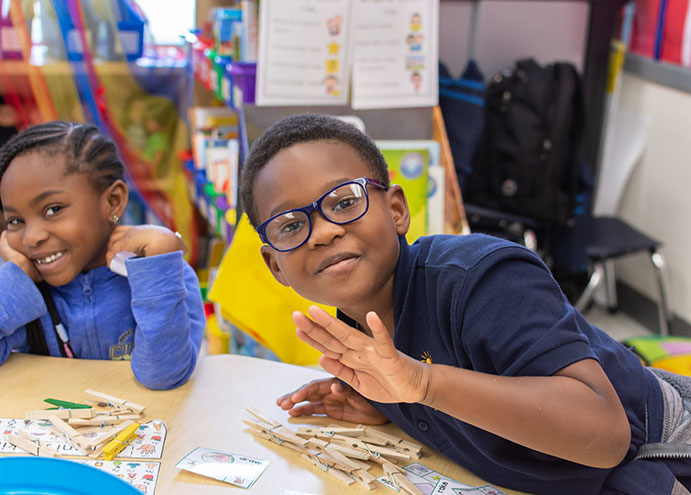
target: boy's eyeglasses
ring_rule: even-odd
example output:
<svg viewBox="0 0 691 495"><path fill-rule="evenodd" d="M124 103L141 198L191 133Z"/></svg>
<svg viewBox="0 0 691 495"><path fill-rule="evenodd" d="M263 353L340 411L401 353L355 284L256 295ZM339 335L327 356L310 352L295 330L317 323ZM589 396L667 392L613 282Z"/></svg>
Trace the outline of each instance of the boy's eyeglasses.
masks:
<svg viewBox="0 0 691 495"><path fill-rule="evenodd" d="M327 221L340 225L351 223L365 215L369 206L369 199L366 185L370 184L384 190L388 189L385 184L377 180L365 177L361 177L341 184L331 189L314 202L303 207L286 211L273 216L256 228L261 240L276 250L282 252L290 251L298 248L308 240L312 232L311 212L317 210Z"/></svg>

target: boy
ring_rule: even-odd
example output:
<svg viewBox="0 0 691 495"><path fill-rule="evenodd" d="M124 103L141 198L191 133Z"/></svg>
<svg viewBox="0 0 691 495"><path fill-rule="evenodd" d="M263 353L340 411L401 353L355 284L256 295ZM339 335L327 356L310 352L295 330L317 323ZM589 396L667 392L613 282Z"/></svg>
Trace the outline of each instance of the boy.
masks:
<svg viewBox="0 0 691 495"><path fill-rule="evenodd" d="M691 485L691 464L686 460L654 459L666 450L689 458L690 418L678 389L691 398L689 381L680 376L652 373L628 350L591 325L567 301L544 264L535 254L516 244L481 235L423 237L410 246L405 240L410 218L401 186L389 186L386 163L371 140L352 126L330 117L305 113L276 122L254 144L244 166L241 189L243 207L264 243L260 253L277 280L310 300L338 307L338 320L315 306L309 316L294 313L298 337L323 353L319 364L337 378L312 382L276 401L293 415L322 414L354 422L378 424L391 420L414 438L429 445L490 482L537 494L684 494Z"/></svg>

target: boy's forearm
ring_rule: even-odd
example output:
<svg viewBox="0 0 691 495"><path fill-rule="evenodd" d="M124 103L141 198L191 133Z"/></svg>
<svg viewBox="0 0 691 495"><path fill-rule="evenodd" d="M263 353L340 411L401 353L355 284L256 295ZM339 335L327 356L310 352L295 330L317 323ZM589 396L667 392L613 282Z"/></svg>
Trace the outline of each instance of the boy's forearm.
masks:
<svg viewBox="0 0 691 495"><path fill-rule="evenodd" d="M607 468L615 466L622 460L628 449L630 441L630 427L624 411L615 392L607 380L604 386L593 365L599 369L599 364L593 360L583 360L562 370L565 374L543 377L509 377L492 375L443 365L430 364L430 377L424 404L473 425L531 449L592 467ZM573 372L589 377L585 382L568 375Z"/></svg>

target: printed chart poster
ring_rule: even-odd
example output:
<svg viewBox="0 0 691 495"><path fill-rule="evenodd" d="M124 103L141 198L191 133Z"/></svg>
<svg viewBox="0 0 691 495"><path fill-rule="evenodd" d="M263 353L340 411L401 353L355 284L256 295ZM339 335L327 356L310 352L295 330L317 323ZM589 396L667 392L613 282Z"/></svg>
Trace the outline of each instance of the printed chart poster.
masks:
<svg viewBox="0 0 691 495"><path fill-rule="evenodd" d="M350 61L350 18L351 0L261 0L260 5L260 54L257 67L257 105L345 105L348 100Z"/></svg>
<svg viewBox="0 0 691 495"><path fill-rule="evenodd" d="M385 2L366 0L355 0L354 4L352 33L355 50L353 64L353 84L352 107L356 109L410 107L433 106L438 103L438 22L439 0L392 0Z"/></svg>

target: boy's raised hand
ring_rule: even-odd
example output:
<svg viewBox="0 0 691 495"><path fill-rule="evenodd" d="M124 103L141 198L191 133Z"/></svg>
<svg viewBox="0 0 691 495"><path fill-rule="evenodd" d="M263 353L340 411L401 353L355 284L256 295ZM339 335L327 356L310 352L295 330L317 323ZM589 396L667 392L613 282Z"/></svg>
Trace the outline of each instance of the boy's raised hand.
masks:
<svg viewBox="0 0 691 495"><path fill-rule="evenodd" d="M298 327L297 334L300 339L323 353L319 361L324 369L347 383L364 396L377 402L388 403L400 402L413 403L422 401L425 397L429 379L429 370L427 365L404 354L396 349L386 328L376 313L372 312L367 314L366 319L373 336L371 337L337 319L317 306L310 306L309 311L310 318L299 312L293 313L293 319Z"/></svg>
<svg viewBox="0 0 691 495"><path fill-rule="evenodd" d="M153 256L170 252L179 251L186 252L187 249L185 244L179 236L168 229L164 227L153 225L140 225L138 226L120 226L116 227L111 235L106 256L107 265L109 265L113 257L118 253L122 251L127 251L132 252L141 257Z"/></svg>
<svg viewBox="0 0 691 495"><path fill-rule="evenodd" d="M3 231L0 235L0 258L6 262L11 262L17 265L26 275L30 277L33 282L37 283L43 280L42 277L30 259L20 252L12 248L9 244L7 231Z"/></svg>
<svg viewBox="0 0 691 495"><path fill-rule="evenodd" d="M334 378L315 380L304 385L296 390L278 398L276 402L282 409L289 410L290 416L303 416L324 414L335 419L357 423L374 425L387 423L388 419L384 416L358 393L348 386L344 386L340 381Z"/></svg>

